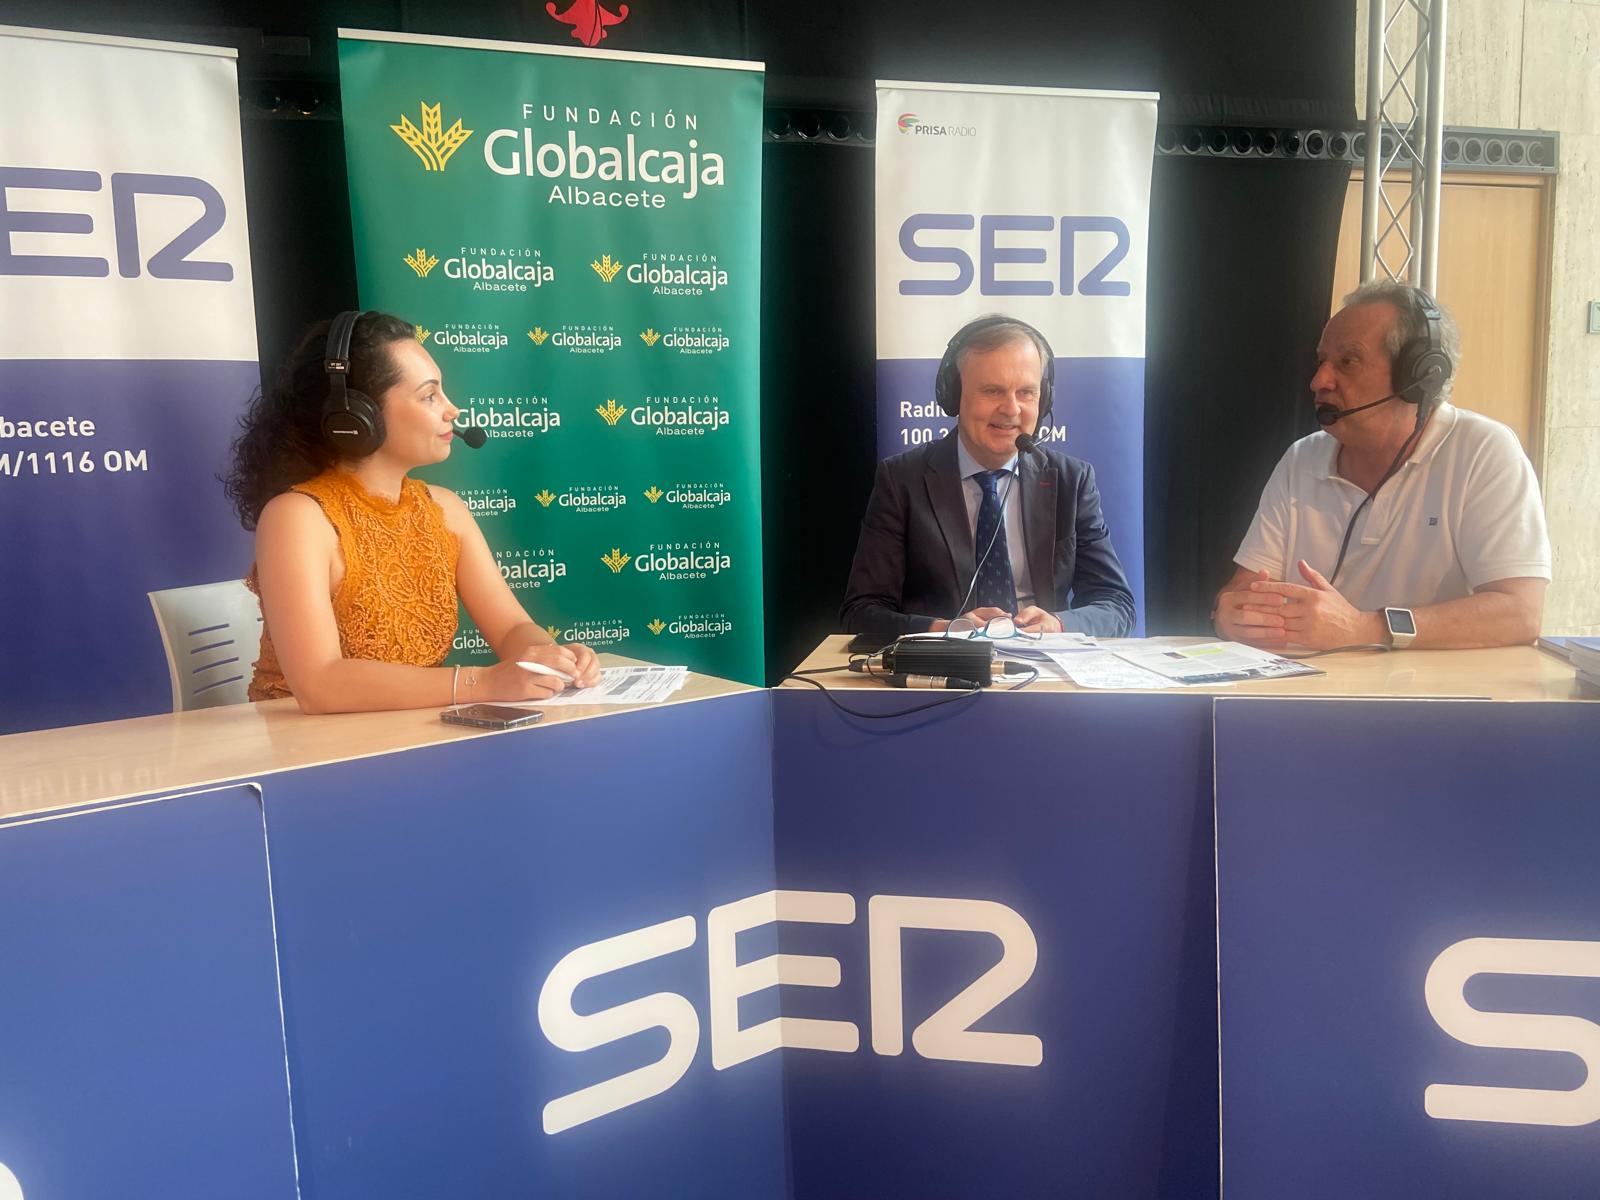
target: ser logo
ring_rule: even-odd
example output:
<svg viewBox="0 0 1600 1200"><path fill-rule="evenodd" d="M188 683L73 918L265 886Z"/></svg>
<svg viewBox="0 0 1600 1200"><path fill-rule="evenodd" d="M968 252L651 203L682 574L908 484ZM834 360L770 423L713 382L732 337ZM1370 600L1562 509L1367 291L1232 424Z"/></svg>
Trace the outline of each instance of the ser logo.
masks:
<svg viewBox="0 0 1600 1200"><path fill-rule="evenodd" d="M1576 1016L1540 1013L1482 1011L1471 1006L1465 998L1465 986L1475 975L1486 974L1600 979L1600 942L1479 937L1456 942L1439 954L1430 966L1424 984L1425 1005L1440 1028L1456 1040L1471 1046L1516 1050L1558 1051L1577 1056L1587 1067L1587 1077L1580 1087L1568 1090L1432 1083L1424 1091L1424 1110L1435 1119L1568 1127L1585 1126L1600 1120L1600 1025Z"/></svg>
<svg viewBox="0 0 1600 1200"><path fill-rule="evenodd" d="M111 222L118 276L129 280L145 274L157 279L223 282L234 280L234 269L228 262L195 260L188 257L222 231L227 217L226 205L220 192L206 180L185 176L120 172L110 175ZM11 247L10 232L89 235L105 223L85 211L23 211L9 207L7 189L53 192L100 193L103 179L97 171L0 166L0 276L107 278L111 272L108 259L92 255L20 254ZM139 210L162 212L161 229L171 229L167 216L170 205L139 205L139 198L167 197L182 201L179 212L192 212L192 201L200 201L201 214L147 258L141 242Z"/></svg>
<svg viewBox="0 0 1600 1200"><path fill-rule="evenodd" d="M1044 1058L1041 1038L1026 1033L979 1031L972 1028L1029 981L1039 956L1032 928L1014 909L989 900L877 895L867 901L870 1041L874 1053L892 1057L904 1053L906 1008L901 935L907 929L991 934L1001 943L1001 959L921 1022L911 1033L912 1048L923 1058L1001 1066L1038 1067ZM702 1022L692 1002L682 994L660 991L595 1012L580 1013L572 1006L575 993L587 981L692 948L698 939L695 917L686 915L579 947L561 958L546 978L537 1001L540 1028L552 1046L580 1054L656 1028L668 1034L666 1052L657 1060L549 1101L543 1109L543 1131L553 1135L666 1092L686 1074L699 1049ZM856 1022L786 1015L747 1027L740 1026L740 999L776 986L837 988L843 979L841 962L832 956L781 954L739 963L736 948L739 933L783 921L848 927L856 922L856 899L846 893L774 890L715 907L706 916L711 1063L719 1072L782 1048L855 1054L862 1037Z"/></svg>
<svg viewBox="0 0 1600 1200"><path fill-rule="evenodd" d="M19 1181L3 1162L0 1162L0 1200L24 1200L24 1195Z"/></svg>

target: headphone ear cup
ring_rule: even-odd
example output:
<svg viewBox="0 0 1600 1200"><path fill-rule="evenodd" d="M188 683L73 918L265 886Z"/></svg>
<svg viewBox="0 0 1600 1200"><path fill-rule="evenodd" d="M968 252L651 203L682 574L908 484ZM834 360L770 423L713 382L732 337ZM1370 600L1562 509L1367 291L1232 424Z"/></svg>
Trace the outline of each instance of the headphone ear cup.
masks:
<svg viewBox="0 0 1600 1200"><path fill-rule="evenodd" d="M960 375L953 356L947 353L941 361L935 378L935 399L946 415L954 418L958 416L960 405Z"/></svg>
<svg viewBox="0 0 1600 1200"><path fill-rule="evenodd" d="M1436 399L1451 376L1451 362L1443 350L1431 346L1426 339L1414 339L1403 347L1395 362L1395 378L1392 382L1398 395L1408 404L1431 403Z"/></svg>
<svg viewBox="0 0 1600 1200"><path fill-rule="evenodd" d="M375 452L383 443L386 433L381 408L364 393L347 388L344 392L344 402L341 406L331 393L322 415L322 429L325 439L349 458L363 458Z"/></svg>

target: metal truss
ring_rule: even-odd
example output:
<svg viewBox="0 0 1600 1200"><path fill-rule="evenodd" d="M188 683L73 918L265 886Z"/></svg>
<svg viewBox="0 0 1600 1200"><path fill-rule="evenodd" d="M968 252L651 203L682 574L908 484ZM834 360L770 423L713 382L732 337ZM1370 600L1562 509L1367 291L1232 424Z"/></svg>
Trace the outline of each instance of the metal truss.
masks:
<svg viewBox="0 0 1600 1200"><path fill-rule="evenodd" d="M1444 65L1447 0L1399 0L1390 16L1385 0L1369 0L1365 149L1361 263L1363 283L1382 276L1410 282L1432 294L1437 286L1440 192L1442 170ZM1403 159L1411 164L1411 185L1403 200L1395 204L1383 186L1385 173ZM1402 61L1392 50L1397 20L1404 14L1415 15L1415 45ZM1404 252L1397 262L1388 262L1380 249L1392 234L1399 236Z"/></svg>

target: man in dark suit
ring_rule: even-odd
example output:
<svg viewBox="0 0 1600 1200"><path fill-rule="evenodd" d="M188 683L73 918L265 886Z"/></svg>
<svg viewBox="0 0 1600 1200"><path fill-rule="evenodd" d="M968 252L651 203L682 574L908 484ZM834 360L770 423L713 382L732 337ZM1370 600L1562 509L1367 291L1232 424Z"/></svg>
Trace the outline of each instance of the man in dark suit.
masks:
<svg viewBox="0 0 1600 1200"><path fill-rule="evenodd" d="M942 630L959 614L980 625L996 617L1010 616L1026 632L1079 631L1098 636L1126 636L1135 628L1134 601L1104 522L1092 467L1082 461L1043 447L1018 455L1017 437L1034 432L1053 400L1054 362L1048 343L1031 325L993 315L969 323L950 340L936 380L937 400L958 421L954 435L879 462L840 615L845 631L880 636Z"/></svg>

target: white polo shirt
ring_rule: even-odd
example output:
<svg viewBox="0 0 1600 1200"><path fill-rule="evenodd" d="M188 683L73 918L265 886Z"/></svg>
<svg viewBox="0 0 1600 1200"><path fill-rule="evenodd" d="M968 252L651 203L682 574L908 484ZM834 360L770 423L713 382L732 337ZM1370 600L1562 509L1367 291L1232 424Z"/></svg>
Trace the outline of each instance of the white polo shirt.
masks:
<svg viewBox="0 0 1600 1200"><path fill-rule="evenodd" d="M1373 611L1387 606L1413 608L1465 597L1485 583L1516 577L1551 578L1551 554L1537 482L1532 467L1511 429L1479 414L1443 403L1432 416L1411 459L1385 484L1357 520L1343 565L1333 584L1358 610ZM1273 579L1301 583L1296 561L1303 559L1326 577L1331 577L1348 520L1366 494L1359 486L1337 475L1338 441L1321 430L1292 444L1264 487L1259 507L1234 560L1244 568L1268 571Z"/></svg>

